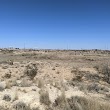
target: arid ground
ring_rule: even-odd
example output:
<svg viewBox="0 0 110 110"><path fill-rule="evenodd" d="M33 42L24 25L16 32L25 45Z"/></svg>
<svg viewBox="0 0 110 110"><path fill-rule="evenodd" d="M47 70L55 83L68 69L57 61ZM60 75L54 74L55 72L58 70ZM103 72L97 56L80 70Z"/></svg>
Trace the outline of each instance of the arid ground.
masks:
<svg viewBox="0 0 110 110"><path fill-rule="evenodd" d="M0 49L0 110L110 110L110 51L98 50L42 50L22 49Z"/></svg>

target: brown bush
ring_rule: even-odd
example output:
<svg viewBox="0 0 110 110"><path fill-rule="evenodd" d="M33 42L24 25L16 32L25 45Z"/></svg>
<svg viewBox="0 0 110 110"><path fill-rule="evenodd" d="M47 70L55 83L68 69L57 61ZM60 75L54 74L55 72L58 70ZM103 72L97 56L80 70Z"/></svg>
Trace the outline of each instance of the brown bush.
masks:
<svg viewBox="0 0 110 110"><path fill-rule="evenodd" d="M96 65L95 67L98 71L100 73L104 75L104 76L103 80L110 84L110 66L109 68L108 64L104 64L100 65Z"/></svg>
<svg viewBox="0 0 110 110"><path fill-rule="evenodd" d="M31 64L27 66L25 70L25 75L26 75L31 79L33 79L36 75L38 71L38 70L35 64Z"/></svg>
<svg viewBox="0 0 110 110"><path fill-rule="evenodd" d="M84 97L80 97L76 96L78 97L73 97L70 99L68 99L68 103L69 103L71 109L74 110L110 110L110 106L109 103L105 102L107 103L104 103L100 101L93 99Z"/></svg>

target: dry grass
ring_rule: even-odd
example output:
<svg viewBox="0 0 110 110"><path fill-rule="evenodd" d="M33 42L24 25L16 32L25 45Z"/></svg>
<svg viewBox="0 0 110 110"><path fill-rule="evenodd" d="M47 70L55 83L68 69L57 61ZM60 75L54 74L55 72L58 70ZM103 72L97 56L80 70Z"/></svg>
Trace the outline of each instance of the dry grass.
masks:
<svg viewBox="0 0 110 110"><path fill-rule="evenodd" d="M39 88L43 88L44 86L44 82L41 78L39 79L38 80L38 86Z"/></svg>
<svg viewBox="0 0 110 110"><path fill-rule="evenodd" d="M17 85L16 79L12 78L14 79L8 79L4 82L6 82L6 88L9 89L14 86L18 86Z"/></svg>
<svg viewBox="0 0 110 110"><path fill-rule="evenodd" d="M27 66L26 65L25 74L26 75L31 79L33 80L33 79L36 75L38 70L36 66L37 65L31 64Z"/></svg>
<svg viewBox="0 0 110 110"><path fill-rule="evenodd" d="M15 101L19 99L18 96L18 90L16 88L14 97L13 101Z"/></svg>
<svg viewBox="0 0 110 110"><path fill-rule="evenodd" d="M6 80L6 89L11 89L12 85L10 81L8 80Z"/></svg>
<svg viewBox="0 0 110 110"><path fill-rule="evenodd" d="M32 84L32 82L25 78L21 79L21 81L20 86L23 87L30 87Z"/></svg>
<svg viewBox="0 0 110 110"><path fill-rule="evenodd" d="M51 102L50 103L49 95L48 91L46 91L42 89L41 89L39 93L40 93L40 101L41 103L46 105L49 106Z"/></svg>
<svg viewBox="0 0 110 110"><path fill-rule="evenodd" d="M110 110L110 106L109 103L105 102L101 102L101 101L89 98L85 97L73 97L70 99L68 99L68 102L72 110Z"/></svg>
<svg viewBox="0 0 110 110"><path fill-rule="evenodd" d="M11 101L11 96L9 94L5 94L3 97L3 101L4 100L8 102Z"/></svg>
<svg viewBox="0 0 110 110"><path fill-rule="evenodd" d="M66 98L65 93L65 91L63 89L62 92L61 96L60 96L56 99L54 104L53 105L55 109L56 110L71 110Z"/></svg>
<svg viewBox="0 0 110 110"><path fill-rule="evenodd" d="M25 104L25 103L21 101L19 102L18 102L13 105L13 109L16 110L30 110L30 107Z"/></svg>
<svg viewBox="0 0 110 110"><path fill-rule="evenodd" d="M104 75L104 79L103 80L110 84L110 66L109 68L108 64L103 64L99 65L96 65L95 67L98 71L100 73Z"/></svg>

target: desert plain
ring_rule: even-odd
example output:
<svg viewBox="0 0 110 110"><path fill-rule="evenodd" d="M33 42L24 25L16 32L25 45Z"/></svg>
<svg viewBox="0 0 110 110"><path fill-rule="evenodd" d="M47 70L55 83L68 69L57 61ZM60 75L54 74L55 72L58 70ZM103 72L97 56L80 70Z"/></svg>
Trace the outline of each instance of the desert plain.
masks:
<svg viewBox="0 0 110 110"><path fill-rule="evenodd" d="M24 49L19 49L0 49L0 110L110 110L110 50L96 50L98 49L90 50L46 50Z"/></svg>

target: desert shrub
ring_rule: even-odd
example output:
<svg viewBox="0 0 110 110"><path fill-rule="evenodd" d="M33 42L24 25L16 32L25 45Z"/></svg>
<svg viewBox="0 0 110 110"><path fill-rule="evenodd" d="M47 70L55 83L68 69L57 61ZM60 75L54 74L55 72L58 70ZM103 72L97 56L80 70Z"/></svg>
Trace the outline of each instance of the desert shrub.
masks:
<svg viewBox="0 0 110 110"><path fill-rule="evenodd" d="M66 92L62 91L62 94L58 97L57 98L55 101L56 102L52 105L59 110L71 110L66 98L65 93Z"/></svg>
<svg viewBox="0 0 110 110"><path fill-rule="evenodd" d="M21 56L30 56L30 54L26 53L22 53Z"/></svg>
<svg viewBox="0 0 110 110"><path fill-rule="evenodd" d="M95 59L91 58L85 58L85 60L90 61L95 61Z"/></svg>
<svg viewBox="0 0 110 110"><path fill-rule="evenodd" d="M25 104L24 102L20 101L16 103L14 103L13 108L15 110L30 110L30 107Z"/></svg>
<svg viewBox="0 0 110 110"><path fill-rule="evenodd" d="M11 101L11 96L7 94L6 93L3 97L3 101L4 100L8 102Z"/></svg>
<svg viewBox="0 0 110 110"><path fill-rule="evenodd" d="M103 80L110 84L110 66L109 68L108 64L100 64L102 65L97 65L93 68L96 68L99 73L104 75Z"/></svg>
<svg viewBox="0 0 110 110"><path fill-rule="evenodd" d="M79 73L79 69L78 68L74 68L74 66L71 71L71 73L78 74Z"/></svg>
<svg viewBox="0 0 110 110"><path fill-rule="evenodd" d="M83 83L79 83L81 82L77 83L79 85L76 85L80 91L84 92L86 95L87 91L87 84Z"/></svg>
<svg viewBox="0 0 110 110"><path fill-rule="evenodd" d="M71 109L74 110L109 110L110 108L110 107L109 103L105 102L107 103L104 103L94 99L94 100L90 98L83 97L79 97L78 96L74 97L70 97L72 98L68 99L68 103L69 103Z"/></svg>
<svg viewBox="0 0 110 110"><path fill-rule="evenodd" d="M78 74L76 75L71 79L74 81L82 81L83 74L82 76L82 74Z"/></svg>
<svg viewBox="0 0 110 110"><path fill-rule="evenodd" d="M61 85L59 81L50 81L52 82L51 85L60 90L61 89Z"/></svg>
<svg viewBox="0 0 110 110"><path fill-rule="evenodd" d="M81 106L80 107L80 103L79 105L76 99L76 97L72 97L71 99L67 99L68 103L70 107L70 110L83 110Z"/></svg>
<svg viewBox="0 0 110 110"><path fill-rule="evenodd" d="M27 66L25 70L25 75L26 75L31 79L33 79L36 75L38 71L38 70L35 64L31 64Z"/></svg>
<svg viewBox="0 0 110 110"><path fill-rule="evenodd" d="M0 110L11 110L9 105L7 104L2 104L4 105L0 105Z"/></svg>
<svg viewBox="0 0 110 110"><path fill-rule="evenodd" d="M71 72L73 75L73 76L72 80L75 81L82 81L82 76L83 78L84 74L81 70L80 72L78 68L73 68L71 71Z"/></svg>
<svg viewBox="0 0 110 110"><path fill-rule="evenodd" d="M48 91L46 91L42 89L40 91L40 102L44 104L49 106L51 102L50 103L49 95Z"/></svg>
<svg viewBox="0 0 110 110"><path fill-rule="evenodd" d="M5 73L5 76L4 77L8 79L11 78L11 73Z"/></svg>
<svg viewBox="0 0 110 110"><path fill-rule="evenodd" d="M92 91L96 91L97 93L100 89L98 85L99 84L94 83L89 85L88 84L87 90Z"/></svg>
<svg viewBox="0 0 110 110"><path fill-rule="evenodd" d="M2 68L3 69L7 69L10 68L6 65L3 65Z"/></svg>
<svg viewBox="0 0 110 110"><path fill-rule="evenodd" d="M57 99L55 101L55 106L64 106L66 102L65 94L63 93L62 92L61 96L57 97Z"/></svg>
<svg viewBox="0 0 110 110"><path fill-rule="evenodd" d="M39 88L43 88L44 87L44 83L42 79L38 79L38 86Z"/></svg>
<svg viewBox="0 0 110 110"><path fill-rule="evenodd" d="M13 65L13 61L11 60L9 60L8 63L9 65Z"/></svg>
<svg viewBox="0 0 110 110"><path fill-rule="evenodd" d="M68 83L66 82L63 81L65 80L61 80L60 82L60 86L61 88L59 89L63 92L68 90Z"/></svg>
<svg viewBox="0 0 110 110"><path fill-rule="evenodd" d="M92 81L99 82L101 78L99 75L100 74L95 74L87 73L89 74L85 74L84 77L88 80Z"/></svg>
<svg viewBox="0 0 110 110"><path fill-rule="evenodd" d="M13 54L14 50L4 49L0 51L4 54L9 54L7 53L12 54Z"/></svg>
<svg viewBox="0 0 110 110"><path fill-rule="evenodd" d="M14 86L17 86L16 78L11 78L13 79L7 79L6 82L6 88L9 89Z"/></svg>
<svg viewBox="0 0 110 110"><path fill-rule="evenodd" d="M109 92L109 89L105 86L100 85L96 83L95 83L88 85L87 90L89 91L102 92Z"/></svg>
<svg viewBox="0 0 110 110"><path fill-rule="evenodd" d="M11 85L13 86L17 86L17 82L15 81L18 79L14 78L11 80Z"/></svg>
<svg viewBox="0 0 110 110"><path fill-rule="evenodd" d="M11 84L9 80L6 80L6 89L10 89L11 88Z"/></svg>
<svg viewBox="0 0 110 110"><path fill-rule="evenodd" d="M19 99L18 96L18 91L16 89L13 101L15 101Z"/></svg>
<svg viewBox="0 0 110 110"><path fill-rule="evenodd" d="M25 87L30 87L32 84L32 82L25 78L24 77L21 81L20 85L18 86Z"/></svg>
<svg viewBox="0 0 110 110"><path fill-rule="evenodd" d="M105 81L107 81L110 85L110 67L109 69L108 65L105 65L102 70L102 73L103 71Z"/></svg>

